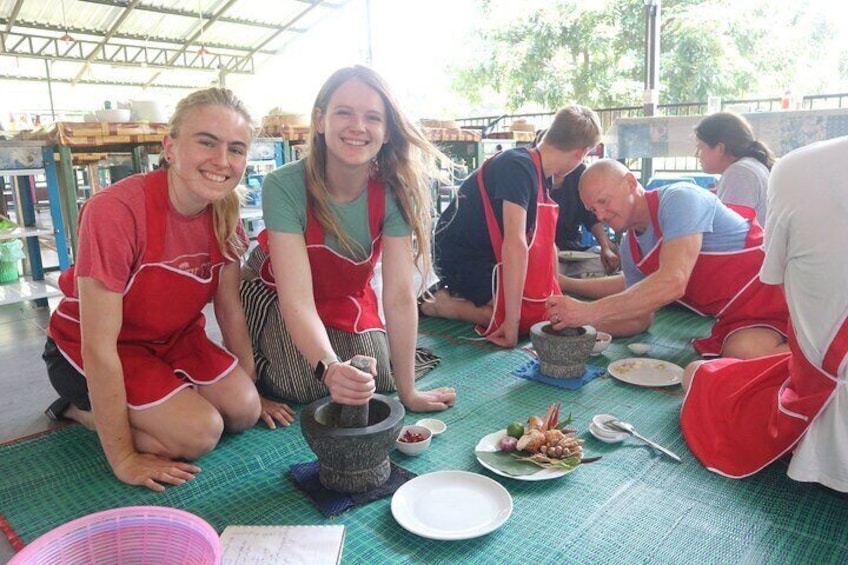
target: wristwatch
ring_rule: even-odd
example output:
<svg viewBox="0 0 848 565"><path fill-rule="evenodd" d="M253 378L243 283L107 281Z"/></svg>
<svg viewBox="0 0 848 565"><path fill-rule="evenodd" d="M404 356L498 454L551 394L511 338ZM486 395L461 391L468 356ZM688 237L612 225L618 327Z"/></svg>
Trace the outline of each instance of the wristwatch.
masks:
<svg viewBox="0 0 848 565"><path fill-rule="evenodd" d="M314 377L318 382L323 384L325 377L330 366L339 362L338 358L333 354L318 361L314 371Z"/></svg>

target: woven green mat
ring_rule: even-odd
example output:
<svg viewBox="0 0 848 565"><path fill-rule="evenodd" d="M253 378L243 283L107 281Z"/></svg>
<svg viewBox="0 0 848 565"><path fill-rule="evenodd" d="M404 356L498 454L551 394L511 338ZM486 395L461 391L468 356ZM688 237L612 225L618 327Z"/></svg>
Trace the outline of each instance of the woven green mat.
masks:
<svg viewBox="0 0 848 565"><path fill-rule="evenodd" d="M92 512L120 506L153 504L182 508L203 517L219 531L230 524L300 524L341 523L347 526L343 562L353 563L843 563L848 550L848 501L815 486L791 481L785 475L785 466L778 462L752 478L736 481L708 472L689 454L678 428L681 389L644 389L621 383L605 375L572 392L513 377L510 373L531 358L526 351L498 349L473 339L469 326L441 320L422 320L420 345L432 348L444 361L419 383L419 387L454 386L458 393L457 406L439 415L449 427L421 457L408 457L393 451L392 460L417 474L450 469L470 471L493 477L511 492L514 512L503 527L481 538L455 542L428 540L405 531L392 519L389 497L352 510L328 521L287 478L290 465L314 459L297 425L274 431L258 426L238 436L225 437L218 448L198 462L204 471L193 481L160 494L117 482L108 468L95 435L76 425L40 436L0 446L0 510L9 528L26 542L67 521ZM605 445L585 433L587 455L600 455L604 458L553 481L523 482L493 475L479 465L473 453L477 440L513 421L540 414L554 401L562 401L564 414L571 412L579 429L584 431L594 413L612 412L684 457L679 465L630 439L619 445ZM632 340L615 340L605 354L590 361L598 366L629 355L627 341L646 341L654 345L650 355L683 365L696 357L687 342L707 332L709 322L674 307L661 311L651 331ZM406 422L414 422L422 415L407 414Z"/></svg>

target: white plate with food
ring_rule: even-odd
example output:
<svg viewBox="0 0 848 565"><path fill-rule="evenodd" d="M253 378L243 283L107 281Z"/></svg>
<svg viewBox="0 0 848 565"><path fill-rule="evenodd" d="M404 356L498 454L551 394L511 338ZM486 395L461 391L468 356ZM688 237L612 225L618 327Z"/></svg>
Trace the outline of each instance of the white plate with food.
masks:
<svg viewBox="0 0 848 565"><path fill-rule="evenodd" d="M627 383L645 387L660 387L676 385L680 384L684 370L679 365L663 360L642 357L621 359L610 364L607 369L610 375L619 380Z"/></svg>
<svg viewBox="0 0 848 565"><path fill-rule="evenodd" d="M579 261L594 259L599 257L599 255L590 251L585 251L573 250L571 251L559 251L558 254L559 260L564 262Z"/></svg>
<svg viewBox="0 0 848 565"><path fill-rule="evenodd" d="M536 471L525 474L516 474L505 471L506 465L499 465L493 461L488 461L484 460L479 452L487 452L494 453L500 451L498 445L501 439L507 435L507 430L503 429L487 435L480 439L475 448L475 455L480 464L494 473L501 476L513 479L525 481L538 481L559 478L573 471L575 467L569 469L563 468L540 468ZM527 462L526 466L534 465ZM505 459L507 454L503 454Z"/></svg>
<svg viewBox="0 0 848 565"><path fill-rule="evenodd" d="M426 538L440 540L460 540L474 538L490 533L505 523L512 513L513 506L512 497L504 487L494 480L480 474L461 471L439 471L418 476L403 484L392 497L391 512L396 521L407 531Z"/></svg>

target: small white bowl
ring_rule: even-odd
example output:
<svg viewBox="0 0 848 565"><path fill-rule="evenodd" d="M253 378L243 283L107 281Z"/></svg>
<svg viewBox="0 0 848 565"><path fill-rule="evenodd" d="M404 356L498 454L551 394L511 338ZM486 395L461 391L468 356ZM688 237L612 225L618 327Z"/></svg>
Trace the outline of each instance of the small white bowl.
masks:
<svg viewBox="0 0 848 565"><path fill-rule="evenodd" d="M428 449L430 445L432 437L432 431L427 427L419 425L405 425L402 429L395 443L398 450L407 455L414 456L418 455ZM421 435L424 439L416 442L406 442L400 440L408 433Z"/></svg>
<svg viewBox="0 0 848 565"><path fill-rule="evenodd" d="M643 355L647 354L650 348L650 344L640 343L633 343L628 345L628 349L633 353L637 355Z"/></svg>
<svg viewBox="0 0 848 565"><path fill-rule="evenodd" d="M415 425L423 426L429 428L433 436L438 436L446 430L447 426L444 422L438 419L432 418L426 418L418 421Z"/></svg>
<svg viewBox="0 0 848 565"><path fill-rule="evenodd" d="M609 346L612 340L612 336L605 332L601 332L599 330L596 334L595 343L592 350L591 355L597 355L601 353L606 350Z"/></svg>
<svg viewBox="0 0 848 565"><path fill-rule="evenodd" d="M622 441L630 435L626 432L613 430L604 424L611 420L616 420L615 416L607 414L599 414L594 416L589 426L589 430L592 435L601 441L608 443L617 443Z"/></svg>

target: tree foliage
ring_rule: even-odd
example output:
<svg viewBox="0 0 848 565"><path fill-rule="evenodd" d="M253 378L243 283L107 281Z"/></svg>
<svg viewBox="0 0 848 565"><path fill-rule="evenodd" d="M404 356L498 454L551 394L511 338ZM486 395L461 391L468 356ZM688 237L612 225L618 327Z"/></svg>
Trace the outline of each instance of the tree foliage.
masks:
<svg viewBox="0 0 848 565"><path fill-rule="evenodd" d="M454 72L454 89L475 105L482 106L495 92L501 95L500 105L511 111L534 105L551 110L572 101L596 107L641 105L644 91L645 29L645 7L642 1L523 0L519 3L481 0L485 22L478 32L478 59ZM708 95L736 98L779 95L792 86L806 92L837 92L848 87L848 47L829 20L809 8L813 0L785 3L750 0L666 0L661 6L660 103L704 101ZM818 63L822 68L811 71L810 60Z"/></svg>

